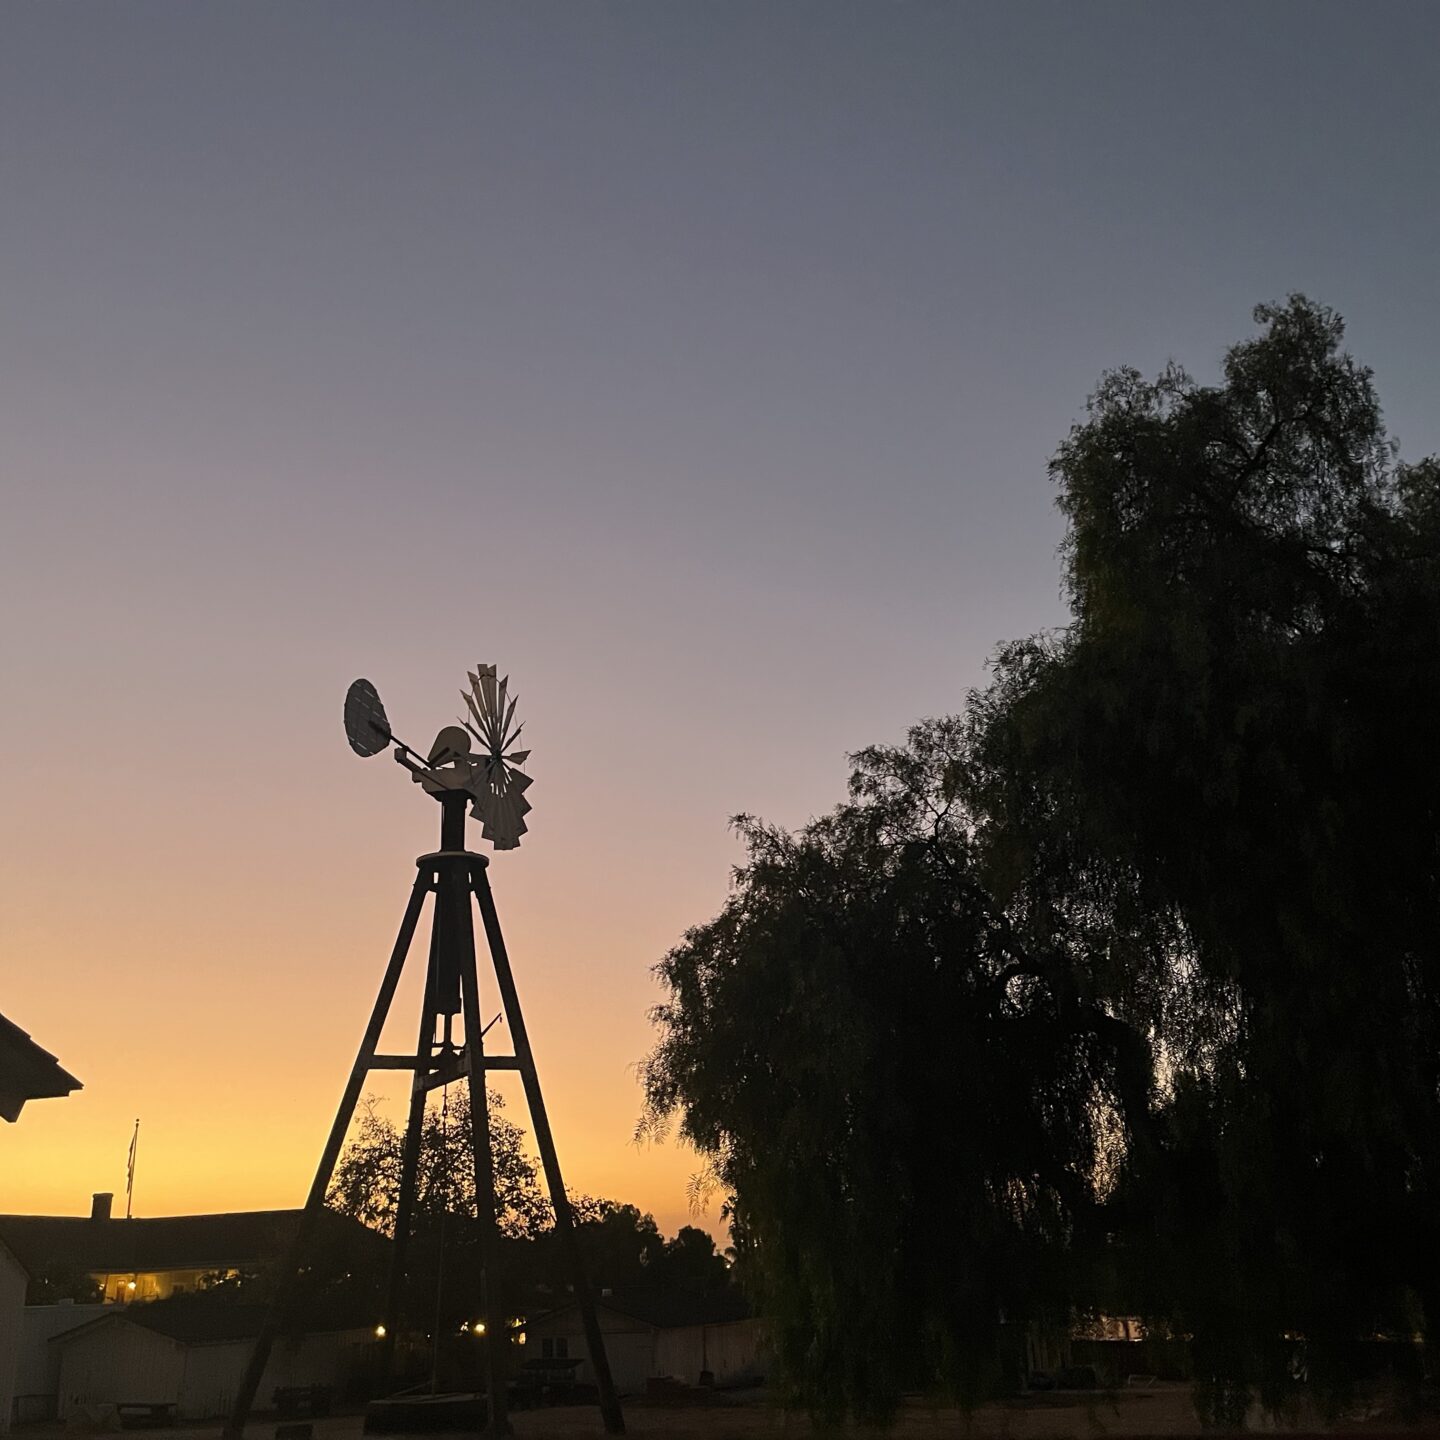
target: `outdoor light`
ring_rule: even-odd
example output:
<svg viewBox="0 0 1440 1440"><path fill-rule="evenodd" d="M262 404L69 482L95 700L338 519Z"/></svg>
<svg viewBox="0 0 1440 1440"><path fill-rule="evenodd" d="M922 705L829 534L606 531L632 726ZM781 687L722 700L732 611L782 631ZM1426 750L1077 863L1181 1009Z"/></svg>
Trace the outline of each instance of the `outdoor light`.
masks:
<svg viewBox="0 0 1440 1440"><path fill-rule="evenodd" d="M384 1324L377 1324L374 1332L377 1338L384 1338L387 1332Z"/></svg>
<svg viewBox="0 0 1440 1440"><path fill-rule="evenodd" d="M486 1328L484 1321L477 1321L473 1326L473 1332L477 1335L484 1335Z"/></svg>
<svg viewBox="0 0 1440 1440"><path fill-rule="evenodd" d="M131 1279L126 1286L127 1290L132 1291L136 1290L137 1286L137 1282Z"/></svg>

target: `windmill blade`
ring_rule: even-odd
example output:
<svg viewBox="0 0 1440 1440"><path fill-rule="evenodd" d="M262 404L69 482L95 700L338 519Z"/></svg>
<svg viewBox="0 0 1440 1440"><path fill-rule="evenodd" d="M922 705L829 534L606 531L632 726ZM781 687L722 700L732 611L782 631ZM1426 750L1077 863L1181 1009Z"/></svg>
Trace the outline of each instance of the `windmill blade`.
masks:
<svg viewBox="0 0 1440 1440"><path fill-rule="evenodd" d="M485 748L493 753L497 751L497 740L493 690L485 682L494 678L483 675L474 678L473 694L464 696L478 728L478 733Z"/></svg>
<svg viewBox="0 0 1440 1440"><path fill-rule="evenodd" d="M473 798L473 816L482 823L482 835L498 849L514 849L527 829L524 817L532 808L525 795L533 780L516 767L530 758L530 750L511 750L524 729L523 722L516 724L517 697L510 692L510 676L500 676L496 666L481 663L466 674L471 688L460 692L469 716L460 720L465 732L480 744L473 763L469 792Z"/></svg>
<svg viewBox="0 0 1440 1440"><path fill-rule="evenodd" d="M512 848L527 828L523 817L532 808L522 793L531 780L519 772L503 769L492 772L492 783L476 798L475 813L482 820L484 837L499 846L502 841L507 842L505 848Z"/></svg>

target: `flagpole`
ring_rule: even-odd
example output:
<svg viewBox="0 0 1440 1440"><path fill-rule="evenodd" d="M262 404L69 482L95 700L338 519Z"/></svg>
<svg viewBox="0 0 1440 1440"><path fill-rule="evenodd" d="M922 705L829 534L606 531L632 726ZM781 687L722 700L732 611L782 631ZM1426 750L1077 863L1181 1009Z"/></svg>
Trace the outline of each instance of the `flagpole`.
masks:
<svg viewBox="0 0 1440 1440"><path fill-rule="evenodd" d="M137 1154L138 1150L138 1137L140 1121L137 1116L130 1146L127 1166L126 1219L131 1219L134 1180Z"/></svg>

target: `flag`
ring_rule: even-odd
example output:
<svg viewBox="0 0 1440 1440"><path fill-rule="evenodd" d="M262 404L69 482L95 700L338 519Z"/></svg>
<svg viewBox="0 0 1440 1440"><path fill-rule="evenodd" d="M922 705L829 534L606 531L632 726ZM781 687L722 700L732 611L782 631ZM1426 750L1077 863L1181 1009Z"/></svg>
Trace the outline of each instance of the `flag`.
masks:
<svg viewBox="0 0 1440 1440"><path fill-rule="evenodd" d="M127 1167L127 1196L126 1219L130 1218L138 1143L139 1120L137 1117L129 1149Z"/></svg>

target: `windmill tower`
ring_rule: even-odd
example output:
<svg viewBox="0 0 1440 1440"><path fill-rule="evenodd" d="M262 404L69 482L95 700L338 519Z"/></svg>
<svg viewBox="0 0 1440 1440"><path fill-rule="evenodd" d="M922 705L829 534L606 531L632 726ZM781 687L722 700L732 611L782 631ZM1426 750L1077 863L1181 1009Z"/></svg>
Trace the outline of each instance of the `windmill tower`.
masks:
<svg viewBox="0 0 1440 1440"><path fill-rule="evenodd" d="M441 807L440 849L418 857L416 878L375 1003L315 1174L297 1233L238 1390L225 1433L228 1440L241 1437L288 1299L312 1246L319 1214L366 1078L373 1069L409 1071L412 1078L383 1331L387 1358L400 1330L406 1254L415 1204L426 1096L438 1087L463 1081L468 1089L473 1129L473 1163L482 1273L480 1308L484 1329L487 1435L510 1435L502 1354L506 1331L489 1278L495 1273L498 1235L486 1089L487 1072L506 1069L520 1074L565 1260L580 1310L606 1432L620 1435L624 1428L534 1060L487 873L488 860L466 846L467 811L481 822L481 835L497 850L514 849L525 832L530 780L519 768L530 752L515 749L521 727L515 723L515 700L493 666L479 665L461 694L467 711L460 724L443 728L425 757L394 736L375 687L363 679L352 683L345 702L346 734L355 753L371 757L394 746L394 757ZM435 900L425 983L415 1053L380 1054L377 1047L428 895ZM508 1054L485 1053L474 922L477 905L512 1051Z"/></svg>

